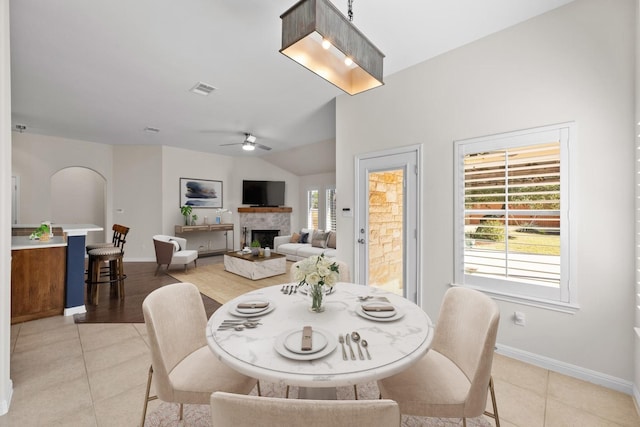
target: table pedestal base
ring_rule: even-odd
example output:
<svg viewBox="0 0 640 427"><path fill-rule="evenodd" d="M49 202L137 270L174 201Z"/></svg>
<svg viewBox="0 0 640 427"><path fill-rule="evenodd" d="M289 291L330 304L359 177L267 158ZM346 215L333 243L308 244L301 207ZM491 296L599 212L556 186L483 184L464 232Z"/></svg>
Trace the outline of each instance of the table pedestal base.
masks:
<svg viewBox="0 0 640 427"><path fill-rule="evenodd" d="M303 387L299 387L298 394L298 399L323 400L337 400L337 390L335 387L317 388Z"/></svg>

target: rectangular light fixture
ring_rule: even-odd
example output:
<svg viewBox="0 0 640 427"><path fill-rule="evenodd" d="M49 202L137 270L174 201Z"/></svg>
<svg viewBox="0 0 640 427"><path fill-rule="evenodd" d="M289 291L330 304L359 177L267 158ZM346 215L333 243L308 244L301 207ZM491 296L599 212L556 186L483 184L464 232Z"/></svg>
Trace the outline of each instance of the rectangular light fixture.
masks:
<svg viewBox="0 0 640 427"><path fill-rule="evenodd" d="M353 95L383 85L383 62L384 54L378 49L328 0L301 0L281 15L282 23L282 47L279 51L349 94Z"/></svg>

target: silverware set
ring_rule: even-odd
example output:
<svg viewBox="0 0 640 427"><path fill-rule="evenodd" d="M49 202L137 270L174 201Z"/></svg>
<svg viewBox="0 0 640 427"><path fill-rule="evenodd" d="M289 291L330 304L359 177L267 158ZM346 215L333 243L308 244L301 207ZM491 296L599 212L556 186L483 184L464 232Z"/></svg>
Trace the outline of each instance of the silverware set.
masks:
<svg viewBox="0 0 640 427"><path fill-rule="evenodd" d="M342 354L343 360L348 360L347 353L345 347L345 343L349 350L349 353L351 357L351 360L356 360L356 356L351 343L352 341L355 343L358 354L360 360L366 360L361 348L364 348L368 359L371 360L371 356L368 349L368 344L366 340L361 340L359 333L355 332L343 334L339 334L338 340L341 345L342 349Z"/></svg>
<svg viewBox="0 0 640 427"><path fill-rule="evenodd" d="M297 285L293 284L294 285L283 285L280 291L286 295L296 294L297 292Z"/></svg>
<svg viewBox="0 0 640 427"><path fill-rule="evenodd" d="M240 331L244 330L246 328L251 329L255 328L263 323L259 323L260 318L249 318L247 319L231 319L225 320L221 323L217 329L219 331L231 330Z"/></svg>

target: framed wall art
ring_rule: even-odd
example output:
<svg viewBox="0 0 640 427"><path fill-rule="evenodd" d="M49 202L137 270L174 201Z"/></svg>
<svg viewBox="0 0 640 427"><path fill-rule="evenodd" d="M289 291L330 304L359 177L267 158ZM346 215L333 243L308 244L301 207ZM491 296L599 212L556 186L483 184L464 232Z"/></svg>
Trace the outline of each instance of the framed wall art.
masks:
<svg viewBox="0 0 640 427"><path fill-rule="evenodd" d="M180 206L186 205L195 208L216 208L218 209L223 207L223 192L222 181L188 178L179 178L180 186Z"/></svg>

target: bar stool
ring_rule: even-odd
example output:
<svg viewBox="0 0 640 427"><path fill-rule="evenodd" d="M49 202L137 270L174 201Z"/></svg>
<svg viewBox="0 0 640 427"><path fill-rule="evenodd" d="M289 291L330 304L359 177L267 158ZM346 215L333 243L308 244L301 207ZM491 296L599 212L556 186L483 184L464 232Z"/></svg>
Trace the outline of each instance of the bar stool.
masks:
<svg viewBox="0 0 640 427"><path fill-rule="evenodd" d="M87 282L87 287L88 299L92 305L98 305L98 284L109 283L111 287L111 293L116 295L120 300L124 300L124 279L126 279L123 268L123 252L119 247L95 248L89 251L89 264ZM103 267L107 267L108 271L102 272ZM109 277L104 280L103 277Z"/></svg>
<svg viewBox="0 0 640 427"><path fill-rule="evenodd" d="M113 228L113 237L111 243L100 243L86 246L89 257L87 275L87 294L91 304L98 305L98 292L97 285L104 283L110 283L112 295L115 287L115 293L121 300L124 299L124 280L126 276L123 271L123 259L125 239L130 229L130 228L118 224L114 224ZM102 272L104 266L109 268Z"/></svg>
<svg viewBox="0 0 640 427"><path fill-rule="evenodd" d="M112 228L113 233L111 242L94 243L86 245L86 250L87 254L91 250L99 248L112 247L122 247L124 245L126 236L131 228L118 224L114 224Z"/></svg>

